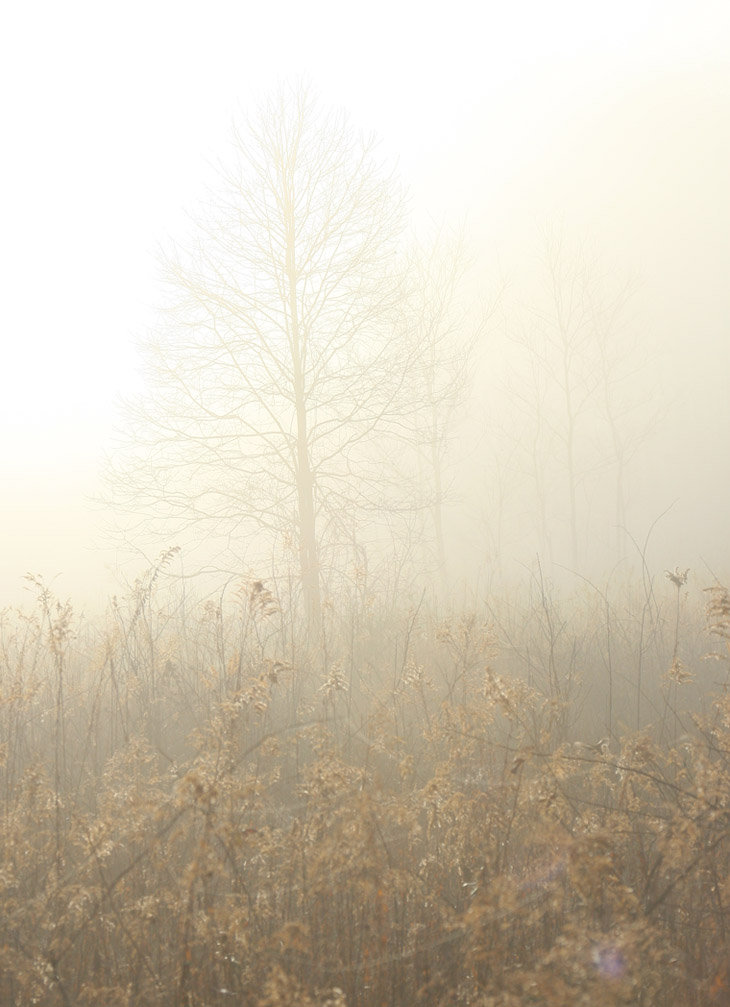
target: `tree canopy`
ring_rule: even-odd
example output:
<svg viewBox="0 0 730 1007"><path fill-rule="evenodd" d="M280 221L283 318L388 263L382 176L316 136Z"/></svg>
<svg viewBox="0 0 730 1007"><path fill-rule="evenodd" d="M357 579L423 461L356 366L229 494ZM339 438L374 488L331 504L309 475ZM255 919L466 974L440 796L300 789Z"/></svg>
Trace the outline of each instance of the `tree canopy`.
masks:
<svg viewBox="0 0 730 1007"><path fill-rule="evenodd" d="M116 499L146 527L168 536L193 528L196 536L220 537L241 553L252 537L288 542L297 552L302 595L310 624L320 621L323 563L352 533L352 518L394 505L394 480L387 478L390 453L384 448L414 408L406 380L417 341L407 336L401 240L406 221L405 197L397 180L377 159L374 141L354 132L343 113L324 110L304 87L280 90L260 105L257 113L234 130L231 162L220 169L220 183L195 217L192 239L163 254L164 301L158 325L141 342L148 387L143 395L126 405L124 434L109 467Z"/></svg>

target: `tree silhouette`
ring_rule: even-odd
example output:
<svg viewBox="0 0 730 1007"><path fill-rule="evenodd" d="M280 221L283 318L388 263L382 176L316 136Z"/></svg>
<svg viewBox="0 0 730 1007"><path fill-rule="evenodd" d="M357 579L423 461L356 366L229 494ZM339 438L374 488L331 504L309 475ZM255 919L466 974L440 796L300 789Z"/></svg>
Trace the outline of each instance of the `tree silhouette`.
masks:
<svg viewBox="0 0 730 1007"><path fill-rule="evenodd" d="M135 401L126 403L124 431L108 471L115 500L158 536L194 529L196 537L221 536L236 549L252 538L289 542L297 550L302 599L310 631L320 628L324 553L336 551L344 514L365 514L386 505L394 481L384 479L384 445L409 412L406 377L413 343L404 334L403 272L398 248L405 221L405 201L398 182L376 161L374 141L355 134L343 113L324 111L303 86L275 93L235 132L232 164L220 170L222 183L197 216L193 239L162 256L166 296L159 323L142 342L148 390Z"/></svg>

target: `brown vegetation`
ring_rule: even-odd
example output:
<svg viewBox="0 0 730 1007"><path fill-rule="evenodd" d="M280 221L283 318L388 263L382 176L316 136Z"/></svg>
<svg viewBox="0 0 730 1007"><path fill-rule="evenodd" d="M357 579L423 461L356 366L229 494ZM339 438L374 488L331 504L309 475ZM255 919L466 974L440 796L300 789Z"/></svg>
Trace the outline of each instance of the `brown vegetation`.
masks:
<svg viewBox="0 0 730 1007"><path fill-rule="evenodd" d="M711 644L686 602L686 583L665 585L624 609L603 595L572 600L569 618L543 586L527 607L487 605L486 615L438 620L422 605L405 614L336 612L322 653L296 652L290 617L270 585L246 582L231 601L158 601L157 571L138 584L129 599L113 603L105 631L83 624L37 580L37 604L31 615L5 612L0 627L0 1002L5 1005L105 1005L109 1007L226 1007L231 1004L354 1007L458 1004L491 1007L639 1004L666 1007L730 1004L730 695L716 673L721 665L698 660ZM730 598L719 588L710 592L708 627L724 649L730 636ZM634 724L638 687L651 723Z"/></svg>

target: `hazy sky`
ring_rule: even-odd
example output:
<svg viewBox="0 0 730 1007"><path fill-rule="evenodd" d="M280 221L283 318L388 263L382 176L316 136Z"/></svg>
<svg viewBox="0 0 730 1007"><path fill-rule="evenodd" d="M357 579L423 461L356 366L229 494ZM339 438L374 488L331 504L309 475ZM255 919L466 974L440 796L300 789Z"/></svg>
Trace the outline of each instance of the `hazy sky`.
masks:
<svg viewBox="0 0 730 1007"><path fill-rule="evenodd" d="M728 122L714 119L716 109L729 108L730 3L718 2L516 3L453 3L435 8L396 1L364 5L239 3L17 4L5 14L0 50L3 103L2 215L3 285L0 476L0 606L17 599L22 572L60 573L58 591L77 596L114 556L93 551L97 518L83 500L96 489L95 462L112 426L114 398L135 387L133 337L144 328L155 300L154 250L170 236L185 236L186 212L214 176L208 163L226 155L231 118L283 78L304 75L327 103L345 105L355 123L380 135L384 158L398 159L418 216L469 215L478 245L511 262L530 215L557 214L590 227L620 256L628 246L652 278L654 234L666 253L667 233L712 234L715 290L728 278L727 200L699 231L694 209L700 194L664 191L675 174L696 180L695 127L706 158L707 137L717 130L717 164L707 166L713 188L728 155ZM643 160L612 159L605 139L623 132ZM605 202L622 194L621 222L635 204L638 236L632 240ZM647 116L655 126L659 115L658 143L642 149ZM692 81L693 99L685 108L686 80ZM669 270L687 268L669 257ZM699 285L707 282L703 257ZM666 158L678 161L667 174Z"/></svg>

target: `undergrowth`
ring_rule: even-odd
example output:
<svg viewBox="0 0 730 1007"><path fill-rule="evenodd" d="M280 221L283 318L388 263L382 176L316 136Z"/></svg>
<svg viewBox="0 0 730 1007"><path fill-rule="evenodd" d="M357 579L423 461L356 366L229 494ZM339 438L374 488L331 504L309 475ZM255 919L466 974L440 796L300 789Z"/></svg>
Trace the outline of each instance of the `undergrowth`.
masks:
<svg viewBox="0 0 730 1007"><path fill-rule="evenodd" d="M492 600L475 613L439 619L422 603L403 613L336 613L318 650L294 647L293 620L264 581L247 582L216 601L160 600L155 570L124 600L114 600L105 627L88 626L35 578L36 605L29 615L5 611L0 624L0 1004L124 1007L279 1007L395 1007L399 1005L497 1007L636 1004L672 1007L730 1004L730 692L726 689L730 596L719 587L708 592L707 622L688 602L686 579L619 599L589 587L566 608L541 584L527 603Z"/></svg>

